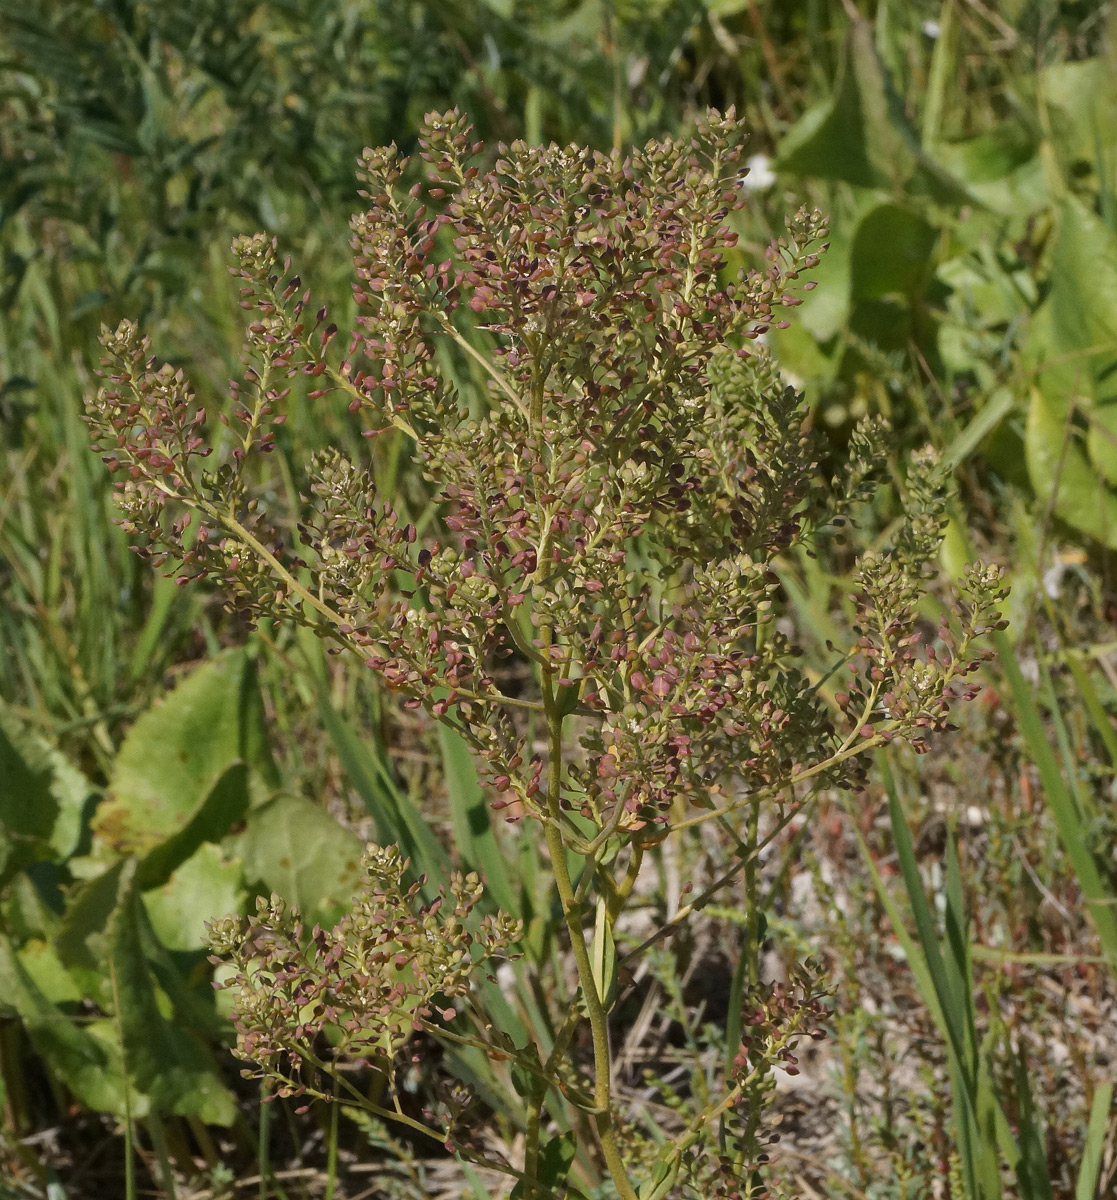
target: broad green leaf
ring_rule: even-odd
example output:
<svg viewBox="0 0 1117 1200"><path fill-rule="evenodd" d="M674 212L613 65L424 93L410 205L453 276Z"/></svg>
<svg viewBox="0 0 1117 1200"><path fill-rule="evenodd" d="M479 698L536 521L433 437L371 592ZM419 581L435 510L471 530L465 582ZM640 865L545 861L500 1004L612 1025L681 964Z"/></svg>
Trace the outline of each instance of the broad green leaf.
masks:
<svg viewBox="0 0 1117 1200"><path fill-rule="evenodd" d="M242 857L245 880L281 895L288 903L295 904L310 918L332 916L351 899L360 877L361 843L320 807L301 797L283 793L265 806L252 810L246 829L231 842Z"/></svg>
<svg viewBox="0 0 1117 1200"><path fill-rule="evenodd" d="M244 818L249 806L248 770L244 762L236 762L222 773L179 831L157 845L141 859L137 874L138 885L143 889L160 886L205 843L221 841L232 825Z"/></svg>
<svg viewBox="0 0 1117 1200"><path fill-rule="evenodd" d="M1087 414L1088 426L1086 436L1087 452L1092 465L1110 489L1111 495L1117 484L1117 394L1104 399L1099 399L1094 408Z"/></svg>
<svg viewBox="0 0 1117 1200"><path fill-rule="evenodd" d="M131 860L120 860L110 868L81 886L69 900L54 941L54 946L63 965L74 977L87 996L94 998L106 1012L112 1008L112 989L107 967L111 955L107 930L110 918L118 903L122 873Z"/></svg>
<svg viewBox="0 0 1117 1200"><path fill-rule="evenodd" d="M1037 494L1065 521L1104 544L1117 547L1117 460L1117 233L1074 197L1068 197L1060 207L1052 254L1049 295L1028 328L1023 361L1036 374L1027 427L1028 468Z"/></svg>
<svg viewBox="0 0 1117 1200"><path fill-rule="evenodd" d="M837 232L830 240L829 248L822 256L818 267L811 272L811 278L819 284L813 291L804 294L791 329L802 326L819 342L826 342L843 329L848 313L850 288L851 248L849 237ZM780 331L779 345L781 351L780 362L784 362L782 351L789 331Z"/></svg>
<svg viewBox="0 0 1117 1200"><path fill-rule="evenodd" d="M87 803L93 791L92 785L55 750L0 709L0 886L27 865L39 860L68 857L75 849L80 838Z"/></svg>
<svg viewBox="0 0 1117 1200"><path fill-rule="evenodd" d="M861 187L890 190L906 185L914 191L925 191L942 202L963 203L973 199L948 172L923 152L874 43L872 28L866 21L853 21L844 50L840 75L833 99L808 111L786 135L778 150L777 171L818 178L841 180Z"/></svg>
<svg viewBox="0 0 1117 1200"><path fill-rule="evenodd" d="M1085 452L1076 428L1045 394L1037 388L1032 390L1027 417L1025 446L1029 475L1038 496L1044 503L1053 503L1055 513L1065 522L1104 545L1117 548L1117 494L1096 470Z"/></svg>
<svg viewBox="0 0 1117 1200"><path fill-rule="evenodd" d="M143 893L143 903L154 931L164 946L173 951L192 951L203 948L205 923L243 909L244 893L243 871L239 859L227 857L219 846L205 843L159 887Z"/></svg>
<svg viewBox="0 0 1117 1200"><path fill-rule="evenodd" d="M1117 378L1112 377L1117 351L1117 234L1077 198L1068 197L1061 206L1052 258L1048 304L1051 318L1051 334L1057 353L1080 352L1080 357L1060 366L1068 375L1080 381L1080 387L1095 397L1117 396Z"/></svg>
<svg viewBox="0 0 1117 1200"><path fill-rule="evenodd" d="M1101 177L1099 182L1112 193L1117 187L1117 155L1112 151L1117 142L1117 91L1113 84L1113 63L1104 56L1080 61L1056 63L1044 68L1038 78L1038 91L1047 107L1054 149L1066 168L1085 162L1090 164Z"/></svg>
<svg viewBox="0 0 1117 1200"><path fill-rule="evenodd" d="M935 152L938 160L984 205L995 212L1010 216L1031 214L1050 204L1051 198L1035 138L1023 124L1006 121L990 132L958 142L938 145Z"/></svg>
<svg viewBox="0 0 1117 1200"><path fill-rule="evenodd" d="M15 877L5 891L0 908L0 928L19 946L32 939L52 940L59 926L59 916L47 902L41 889L26 873Z"/></svg>
<svg viewBox="0 0 1117 1200"><path fill-rule="evenodd" d="M833 99L808 111L788 132L779 148L776 166L779 171L799 175L841 180L863 187L885 187L893 176L884 160L875 152L867 135L868 108L887 109L884 92L884 68L877 58L870 31L864 23L857 23L850 30ZM893 132L882 128L879 132L882 142ZM867 88L869 97L861 95Z"/></svg>
<svg viewBox="0 0 1117 1200"><path fill-rule="evenodd" d="M122 1115L125 1110L125 1083L119 1048L95 1036L88 1027L80 1026L47 999L16 955L8 938L0 933L0 1007L18 1015L34 1048L56 1076L86 1106L96 1111ZM142 1109L133 1096L133 1109L143 1116Z"/></svg>
<svg viewBox="0 0 1117 1200"><path fill-rule="evenodd" d="M59 958L53 945L41 939L32 939L21 946L18 952L19 961L42 994L51 1004L77 1003L84 999L81 991Z"/></svg>
<svg viewBox="0 0 1117 1200"><path fill-rule="evenodd" d="M97 833L121 852L144 855L183 832L195 819L221 776L240 760L268 775L272 768L265 752L259 691L254 667L242 651L224 655L191 673L160 703L145 712L131 728L120 750L106 800L96 812ZM240 798L230 802L226 827L241 816ZM212 835L217 814L210 812L206 818Z"/></svg>
<svg viewBox="0 0 1117 1200"><path fill-rule="evenodd" d="M560 1194L577 1152L577 1137L572 1131L550 1138L543 1147L539 1158L537 1179L543 1185L554 1190ZM520 1180L512 1191L510 1200L519 1200L532 1195L532 1187Z"/></svg>
<svg viewBox="0 0 1117 1200"><path fill-rule="evenodd" d="M231 1125L236 1115L236 1105L204 1044L164 1014L157 985L144 954L141 927L141 900L135 877L135 863L131 860L119 874L118 902L106 927L113 975L113 993L127 1070L138 1090L149 1097L152 1107L159 1113L198 1118L208 1124Z"/></svg>
<svg viewBox="0 0 1117 1200"><path fill-rule="evenodd" d="M918 213L894 203L885 203L872 208L860 221L851 246L850 259L850 295L853 300L877 300L895 294L910 298L922 289L932 272L932 256L938 236L937 231Z"/></svg>

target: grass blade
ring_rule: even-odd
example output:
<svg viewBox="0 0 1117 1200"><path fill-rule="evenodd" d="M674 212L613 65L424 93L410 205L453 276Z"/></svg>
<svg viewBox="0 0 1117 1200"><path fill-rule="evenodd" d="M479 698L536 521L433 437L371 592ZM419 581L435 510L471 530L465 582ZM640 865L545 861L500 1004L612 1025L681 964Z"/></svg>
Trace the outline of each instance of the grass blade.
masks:
<svg viewBox="0 0 1117 1200"><path fill-rule="evenodd" d="M467 745L460 736L445 726L440 726L439 732L444 774L456 844L467 863L478 871L491 897L503 910L516 917L522 917L520 898L492 823L490 811L478 779L475 765Z"/></svg>
<svg viewBox="0 0 1117 1200"><path fill-rule="evenodd" d="M428 876L429 899L433 899L439 882L448 879L453 865L430 826L412 802L397 786L387 765L337 712L323 691L318 695L318 708L324 726L351 782L376 824L378 835L386 844L397 844L410 860L414 873Z"/></svg>
<svg viewBox="0 0 1117 1200"><path fill-rule="evenodd" d="M1108 1122L1114 1100L1114 1081L1106 1081L1095 1090L1075 1192L1075 1200L1095 1200L1102 1161Z"/></svg>
<svg viewBox="0 0 1117 1200"><path fill-rule="evenodd" d="M1077 878L1111 971L1117 976L1117 909L1111 889L1106 884L1089 848L1088 834L1073 795L1062 777L1055 753L1045 734L1040 714L1010 643L1002 632L995 635L998 652L1013 696L1018 725L1027 750L1038 770L1056 829Z"/></svg>

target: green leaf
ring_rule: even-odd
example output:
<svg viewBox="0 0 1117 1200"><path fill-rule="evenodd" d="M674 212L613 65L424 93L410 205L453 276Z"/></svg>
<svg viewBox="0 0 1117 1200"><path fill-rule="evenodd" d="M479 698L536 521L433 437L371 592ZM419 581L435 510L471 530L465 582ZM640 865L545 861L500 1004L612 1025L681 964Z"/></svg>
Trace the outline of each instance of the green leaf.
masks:
<svg viewBox="0 0 1117 1200"><path fill-rule="evenodd" d="M162 1012L156 982L148 966L142 945L140 893L136 883L136 864L132 860L119 874L118 901L107 927L113 976L112 983L126 1067L138 1090L148 1096L152 1107L159 1113L198 1118L208 1124L231 1125L237 1113L234 1098L222 1082L216 1067L204 1045Z"/></svg>
<svg viewBox="0 0 1117 1200"><path fill-rule="evenodd" d="M945 1023L945 1032L954 1055L965 1073L963 1077L967 1084L972 1082L971 1062L972 1054L967 1054L967 997L961 994L961 981L956 973L948 974L930 908L926 900L911 837L894 787L887 784L893 840L915 923L920 947L924 956L937 1001Z"/></svg>
<svg viewBox="0 0 1117 1200"><path fill-rule="evenodd" d="M606 1010L610 1008L616 988L617 976L617 963L615 945L612 929L610 925L606 897L600 896L596 907L594 935L591 950L591 962L593 974L593 981L599 997Z"/></svg>
<svg viewBox="0 0 1117 1200"><path fill-rule="evenodd" d="M1097 931L1100 943L1112 971L1117 974L1117 898L1107 883L1091 853L1089 834L1074 798L1063 778L1058 759L1048 739L1030 687L1023 677L1015 654L1005 634L999 632L993 636L1013 698L1017 723L1025 748L1039 772L1046 801L1065 851L1077 878L1088 911Z"/></svg>
<svg viewBox="0 0 1117 1200"><path fill-rule="evenodd" d="M878 164L865 135L866 104L861 95L863 83L883 99L883 66L876 61L876 52L862 25L854 25L847 43L833 99L808 111L788 132L779 148L776 169L792 174L840 180L863 187L884 187L888 182L891 174Z"/></svg>
<svg viewBox="0 0 1117 1200"><path fill-rule="evenodd" d="M141 859L137 874L137 882L142 890L160 886L205 843L220 841L234 824L243 819L249 808L248 770L244 762L235 762L219 777L180 830L156 846Z"/></svg>
<svg viewBox="0 0 1117 1200"><path fill-rule="evenodd" d="M245 879L297 905L308 918L325 918L338 912L352 897L360 877L361 843L320 807L301 797L283 793L265 806L252 810L245 830L231 841L242 857Z"/></svg>
<svg viewBox="0 0 1117 1200"><path fill-rule="evenodd" d="M1106 1081L1098 1085L1094 1095L1075 1191L1075 1200L1094 1200L1101 1170L1108 1123L1114 1098L1114 1081Z"/></svg>
<svg viewBox="0 0 1117 1200"><path fill-rule="evenodd" d="M933 271L932 256L938 237L936 229L911 209L892 203L885 203L872 208L860 221L851 246L850 295L854 301L883 299L898 293L909 299L921 291Z"/></svg>
<svg viewBox="0 0 1117 1200"><path fill-rule="evenodd" d="M84 884L77 890L68 903L54 940L54 946L62 963L73 975L86 994L97 1001L104 1010L112 1008L111 983L106 970L110 955L107 930L109 920L118 902L121 876L127 860L121 860Z"/></svg>
<svg viewBox="0 0 1117 1200"><path fill-rule="evenodd" d="M275 771L265 750L262 709L255 669L243 651L221 656L187 676L161 703L146 711L131 728L120 750L105 802L98 809L95 822L98 834L121 852L142 856L183 833L196 820L203 819L209 837L220 836L243 813L242 800L223 793L228 824L218 833L218 810L205 807L221 777L237 762L246 762L268 779ZM189 836L181 845L189 847Z"/></svg>
<svg viewBox="0 0 1117 1200"><path fill-rule="evenodd" d="M212 999L200 1000L184 988L165 950L154 939L143 912L136 859L121 860L84 886L70 902L55 940L56 965L113 1019L104 1029L110 1047L120 1048L130 1081L132 1110L136 1116L151 1111L197 1117L209 1123L228 1125L236 1114L234 1105L203 1042L191 1031L214 1032ZM85 1046L83 1053L95 1057L96 1047ZM50 1044L44 1053L62 1053ZM64 1014L56 1012L55 1022L64 1021Z"/></svg>
<svg viewBox="0 0 1117 1200"><path fill-rule="evenodd" d="M894 842L919 940L913 939L861 835L857 835L862 854L895 931L904 948L923 999L946 1040L959 1157L967 1196L971 1200L996 1200L1001 1195L997 1149L1015 1166L1020 1156L989 1077L982 1050L977 1047L973 1016L973 981L968 937L956 854L948 855L946 888L947 934L944 944L940 942L924 891L911 839L887 757L879 753L877 763L882 772L888 797Z"/></svg>
<svg viewBox="0 0 1117 1200"><path fill-rule="evenodd" d="M790 130L779 147L776 169L786 173L843 181L865 188L892 190L905 186L915 191L925 191L941 202L960 204L972 200L964 188L923 151L874 43L873 32L869 23L858 19L851 24L833 99L807 112Z"/></svg>
<svg viewBox="0 0 1117 1200"><path fill-rule="evenodd" d="M1069 196L1060 208L1053 251L1047 305L1050 311L1053 348L1058 354L1079 353L1074 361L1060 365L1061 378L1078 382L1079 388L1096 397L1117 395L1117 380L1113 376L1114 361L1117 356L1117 234L1079 200Z"/></svg>
<svg viewBox="0 0 1117 1200"><path fill-rule="evenodd" d="M955 0L944 0L938 19L939 31L935 41L924 103L921 133L921 143L924 150L932 153L940 139L948 89L959 76L959 61L960 23L956 9Z"/></svg>
<svg viewBox="0 0 1117 1200"><path fill-rule="evenodd" d="M507 868L505 855L493 828L490 809L478 779L475 765L468 747L461 737L445 726L440 726L439 733L444 775L455 837L455 843L467 864L478 871L493 902L514 917L522 917L519 899Z"/></svg>
<svg viewBox="0 0 1117 1200"><path fill-rule="evenodd" d="M337 713L323 692L318 699L320 716L350 781L376 824L378 837L383 845L398 844L411 863L413 873L429 878L423 892L426 899L434 900L439 882L448 880L452 867L449 857L427 822L410 798L397 787L389 764Z"/></svg>
<svg viewBox="0 0 1117 1200"><path fill-rule="evenodd" d="M92 1034L88 1028L76 1025L69 1016L49 1001L20 962L8 938L0 933L0 1007L18 1015L33 1047L55 1075L87 1107L97 1111L122 1115L125 1111L126 1087L119 1049Z"/></svg>
<svg viewBox="0 0 1117 1200"><path fill-rule="evenodd" d="M1066 409L1061 412L1045 393L1036 388L1032 390L1026 425L1025 449L1029 476L1040 502L1053 505L1054 512L1069 525L1106 546L1117 547L1117 496L1095 469L1084 451L1073 424L1067 420Z"/></svg>
<svg viewBox="0 0 1117 1200"><path fill-rule="evenodd" d="M1037 90L1046 104L1051 127L1052 145L1066 171L1077 163L1089 163L1099 175L1099 183L1112 194L1117 187L1117 158L1111 150L1117 143L1117 93L1113 86L1113 64L1106 55L1085 60L1050 64L1039 73Z"/></svg>
<svg viewBox="0 0 1117 1200"><path fill-rule="evenodd" d="M1052 199L1045 176L1037 142L1028 129L1018 122L1004 121L993 131L954 143L937 145L936 158L961 182L972 195L988 208L1003 215L1028 215L1048 206Z"/></svg>
<svg viewBox="0 0 1117 1200"><path fill-rule="evenodd" d="M513 1061L510 1067L510 1077L514 1090L518 1096L527 1101L535 1100L538 1091L536 1074L529 1070L523 1064Z"/></svg>
<svg viewBox="0 0 1117 1200"><path fill-rule="evenodd" d="M55 750L0 709L0 886L32 862L70 856L79 841L87 803L93 791L92 785Z"/></svg>
<svg viewBox="0 0 1117 1200"><path fill-rule="evenodd" d="M543 1149L539 1162L539 1180L547 1186L556 1187L564 1182L575 1157L577 1144L576 1135L571 1131L550 1139Z"/></svg>
<svg viewBox="0 0 1117 1200"><path fill-rule="evenodd" d="M1016 407L1016 398L1008 388L1001 388L990 395L981 408L948 447L943 456L944 465L951 470L965 462L977 449L981 443Z"/></svg>
<svg viewBox="0 0 1117 1200"><path fill-rule="evenodd" d="M975 1107L976 1079L972 1053L973 1041L965 1029L966 1000L960 998L956 957L953 972L948 972L918 869L913 847L888 761L882 752L876 756L887 794L894 842L919 940L912 939L899 908L891 895L860 832L856 834L863 857L915 977L925 1004L946 1040L960 1161L967 1198L978 1200L977 1187L979 1168L977 1145L979 1127Z"/></svg>
<svg viewBox="0 0 1117 1200"><path fill-rule="evenodd" d="M1020 1195L1028 1200L1053 1200L1049 1174L1046 1135L1034 1106L1026 1061L1022 1049L1013 1054L1013 1061L1020 1153L1015 1165Z"/></svg>
<svg viewBox="0 0 1117 1200"><path fill-rule="evenodd" d="M84 998L73 978L62 963L53 945L41 939L32 939L21 946L18 952L19 961L42 994L51 1004L80 1003Z"/></svg>
<svg viewBox="0 0 1117 1200"><path fill-rule="evenodd" d="M1051 261L1049 296L1030 322L1023 353L1024 365L1035 373L1026 437L1028 470L1040 500L1053 504L1056 515L1109 547L1117 546L1117 455L1117 234L1076 198L1068 196L1059 209Z"/></svg>
<svg viewBox="0 0 1117 1200"><path fill-rule="evenodd" d="M536 1178L540 1184L552 1189L558 1189L564 1184L577 1151L577 1139L574 1133L570 1131L549 1139L542 1149L538 1162ZM510 1194L510 1200L523 1200L537 1193L538 1189L533 1189L527 1180L519 1180Z"/></svg>
<svg viewBox="0 0 1117 1200"><path fill-rule="evenodd" d="M822 256L818 267L811 272L811 277L818 285L815 289L803 295L801 304L796 311L796 320L791 327L803 326L819 342L825 342L841 331L846 322L849 306L851 263L851 246L848 234L841 231L836 231L830 239L829 247ZM782 331L784 335L780 340L781 353L788 331Z"/></svg>
<svg viewBox="0 0 1117 1200"><path fill-rule="evenodd" d="M143 893L143 903L154 931L164 946L173 951L193 951L203 948L205 922L242 910L244 903L244 880L240 859L227 857L219 846L204 843L159 888Z"/></svg>

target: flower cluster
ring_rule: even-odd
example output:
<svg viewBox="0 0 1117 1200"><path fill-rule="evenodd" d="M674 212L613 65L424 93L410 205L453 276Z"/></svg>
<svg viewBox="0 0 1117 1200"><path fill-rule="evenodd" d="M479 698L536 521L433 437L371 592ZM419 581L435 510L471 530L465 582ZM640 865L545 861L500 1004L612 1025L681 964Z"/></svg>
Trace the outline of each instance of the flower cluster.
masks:
<svg viewBox="0 0 1117 1200"><path fill-rule="evenodd" d="M1007 593L1000 570L979 564L967 567L949 611L944 612L933 634L929 634L918 608L922 595L921 579L939 545L945 523L945 475L935 454L927 452L914 457L909 478L909 519L900 530L895 549L889 554L865 553L856 573L857 592L851 597L859 613L848 691L838 694L838 703L851 714L860 714L859 736L888 742L901 733L920 754L928 749L927 734L955 728L948 722L952 705L959 699L973 699L979 688L966 681L991 652L976 644L980 638L1006 626L999 612Z"/></svg>
<svg viewBox="0 0 1117 1200"><path fill-rule="evenodd" d="M474 917L483 889L476 875L452 875L448 894L424 906L418 897L425 880L404 884L408 864L395 848L369 846L362 859L365 879L347 914L331 929L306 929L298 911L275 896L257 901L257 911L244 922L232 916L210 923L207 935L214 963L232 962L233 972L216 986L233 989L238 1056L253 1065L251 1073L277 1086L279 1095L298 1095L315 1088L301 1075L301 1067L321 1054L375 1065L391 1076L397 1053L413 1035L437 1020L450 1021L455 1017L454 1000L467 994L472 974L508 951L521 935L518 923L503 915Z"/></svg>
<svg viewBox="0 0 1117 1200"><path fill-rule="evenodd" d="M513 143L486 161L464 117L431 114L420 142L423 169L388 149L366 151L360 171L367 208L352 220L357 324L343 335L264 236L235 243L242 304L249 313L244 378L233 386L226 436L210 442L203 410L181 373L158 367L133 324L105 335L104 386L88 407L96 444L118 480L126 527L140 550L183 580L211 575L245 618L299 621L376 673L407 704L450 726L472 746L495 804L541 824L572 955L594 1058L592 1111L599 1149L622 1200L636 1200L616 1137L608 1052L613 929L649 845L692 824L721 817L751 878L762 803L803 802L804 784L851 786L866 751L899 736L919 747L941 728L979 658L973 640L999 626L1000 577L975 567L936 636L928 637L918 606L943 527L943 477L931 457L917 457L905 485L909 510L887 552L866 555L857 573L856 632L836 710L801 665L781 573L820 531L847 518L868 495L884 459L884 427L870 420L856 430L838 478L827 475L802 397L784 387L762 337L794 308L825 245L825 223L817 212L797 212L759 266L746 266L733 228L742 160L736 118L709 114L689 138L611 154ZM292 1064L319 1064L317 1041L384 1060L463 988L474 961L502 951L514 934L507 923L469 924L477 884L454 882L454 916L416 907L397 856L381 851L369 858L372 886L334 933L310 932L273 901L242 933L230 924L214 928L214 950L234 956L241 1054L290 1089L305 1087ZM268 465L276 428L293 404L319 405L336 398L364 423L367 436L405 438L439 508L427 535L375 492L370 470L332 450L314 463L293 512L284 512ZM745 1049L728 1107L759 1087L739 1142L751 1147L770 1061L793 1067L787 995L760 996L760 1061ZM524 1171L539 1167L540 1109L531 1113ZM558 1055L537 1092L540 1107L565 1068ZM593 954L583 919L589 898L598 899ZM682 1160L665 1149L655 1170L669 1179ZM506 688L508 658L532 681ZM728 819L748 808L742 834Z"/></svg>
<svg viewBox="0 0 1117 1200"><path fill-rule="evenodd" d="M146 342L128 322L105 338L107 382L89 413L108 466L119 473L127 527L160 564L172 558L180 579L215 573L245 617L284 616L312 624L339 646L353 650L411 704L453 724L476 748L491 781L541 818L552 808L578 812L601 828L636 830L664 822L673 803L709 805L731 776L753 790L771 788L844 743L773 622L779 587L771 562L863 496L880 454L880 425L859 429L843 481L822 476L801 399L781 386L759 337L796 298L792 289L821 252L824 226L817 214L798 213L760 271L741 268L729 283L740 154L733 116L707 118L690 143L653 143L627 157L514 144L483 174L463 117L432 117L422 144L430 178L401 196L397 186L405 166L392 149L366 152L362 171L369 207L353 223L361 316L340 362L329 356L338 331L321 308L310 321L310 295L262 236L236 242L251 361L227 419L237 431L216 469L208 470L203 412L180 373L154 367ZM425 541L374 493L368 472L333 453L318 462L294 543L277 534L247 467L267 454L296 376L308 378L307 403L340 391L376 431L394 426L410 435L444 503L445 538ZM555 784L514 713L550 705L576 721L582 753L568 758ZM480 414L462 400L443 366L448 352L482 365L492 401ZM542 690L539 701L505 696L495 681L495 666L513 654L535 666ZM902 554L888 559L872 594L912 590L914 573ZM394 571L415 578L409 594L392 592Z"/></svg>
<svg viewBox="0 0 1117 1200"><path fill-rule="evenodd" d="M775 1087L775 1070L791 1076L799 1074L797 1043L806 1037L815 1042L824 1038L829 990L824 981L821 964L809 958L792 966L787 983L755 984L746 989L742 1006L742 1039L730 1073L735 1101L726 1116L726 1136L716 1149L707 1151L704 1194L722 1200L768 1200L779 1192L771 1180L764 1179L763 1170L770 1160L769 1149L780 1141L780 1133L764 1127L765 1099Z"/></svg>

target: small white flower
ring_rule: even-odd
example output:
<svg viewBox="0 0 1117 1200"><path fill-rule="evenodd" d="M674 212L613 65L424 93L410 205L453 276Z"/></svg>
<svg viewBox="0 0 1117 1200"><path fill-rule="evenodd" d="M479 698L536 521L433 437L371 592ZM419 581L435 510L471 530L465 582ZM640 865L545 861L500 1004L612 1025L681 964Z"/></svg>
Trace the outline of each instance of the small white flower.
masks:
<svg viewBox="0 0 1117 1200"><path fill-rule="evenodd" d="M929 18L922 23L922 31L924 35L935 41L941 34L941 26L939 22Z"/></svg>
<svg viewBox="0 0 1117 1200"><path fill-rule="evenodd" d="M777 176L771 168L771 159L765 154L756 154L746 159L747 174L743 175L740 181L741 187L747 191L759 191L768 189L776 182Z"/></svg>

